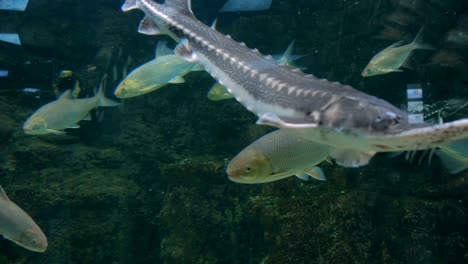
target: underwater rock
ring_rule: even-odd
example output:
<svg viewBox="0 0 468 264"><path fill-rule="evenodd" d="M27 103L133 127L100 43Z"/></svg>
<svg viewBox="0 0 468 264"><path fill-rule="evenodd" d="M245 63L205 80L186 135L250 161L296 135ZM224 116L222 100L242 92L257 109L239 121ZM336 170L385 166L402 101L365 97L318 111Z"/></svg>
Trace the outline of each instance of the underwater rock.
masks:
<svg viewBox="0 0 468 264"><path fill-rule="evenodd" d="M11 137L14 131L18 129L18 124L12 119L8 116L6 114L0 113L0 146L6 144L6 143Z"/></svg>

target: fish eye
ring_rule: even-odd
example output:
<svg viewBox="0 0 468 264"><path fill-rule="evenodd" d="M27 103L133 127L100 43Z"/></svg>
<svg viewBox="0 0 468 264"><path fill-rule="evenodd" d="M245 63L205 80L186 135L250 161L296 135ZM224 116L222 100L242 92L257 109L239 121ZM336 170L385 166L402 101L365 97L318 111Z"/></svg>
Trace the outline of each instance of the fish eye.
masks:
<svg viewBox="0 0 468 264"><path fill-rule="evenodd" d="M251 172L251 167L246 167L245 170L247 173Z"/></svg>

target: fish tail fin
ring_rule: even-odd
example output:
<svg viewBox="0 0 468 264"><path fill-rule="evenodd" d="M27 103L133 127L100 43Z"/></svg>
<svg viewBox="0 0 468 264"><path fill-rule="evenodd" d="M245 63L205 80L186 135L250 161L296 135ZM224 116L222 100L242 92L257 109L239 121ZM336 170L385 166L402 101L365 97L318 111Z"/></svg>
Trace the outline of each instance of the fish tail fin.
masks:
<svg viewBox="0 0 468 264"><path fill-rule="evenodd" d="M112 100L105 97L104 89L103 86L104 88L103 82L104 84L104 77L103 80L102 80L98 91L96 95L96 96L98 99L98 106L105 107L117 106L121 104L120 103Z"/></svg>
<svg viewBox="0 0 468 264"><path fill-rule="evenodd" d="M121 10L125 12L136 9L138 9L137 0L126 0L124 4L122 5Z"/></svg>
<svg viewBox="0 0 468 264"><path fill-rule="evenodd" d="M436 154L440 159L442 163L448 170L451 174L455 174L463 171L468 169L468 139L463 139L442 147L436 151Z"/></svg>
<svg viewBox="0 0 468 264"><path fill-rule="evenodd" d="M415 49L436 50L434 49L437 49L433 46L429 44L423 43L423 38L422 36L425 29L425 26L423 26L418 32L413 41L411 44L414 48Z"/></svg>
<svg viewBox="0 0 468 264"><path fill-rule="evenodd" d="M303 173L297 174L295 175L299 178L303 180L307 181L311 178L313 178L317 180L324 181L326 180L326 177L321 168L315 166L311 168L305 168L303 171Z"/></svg>

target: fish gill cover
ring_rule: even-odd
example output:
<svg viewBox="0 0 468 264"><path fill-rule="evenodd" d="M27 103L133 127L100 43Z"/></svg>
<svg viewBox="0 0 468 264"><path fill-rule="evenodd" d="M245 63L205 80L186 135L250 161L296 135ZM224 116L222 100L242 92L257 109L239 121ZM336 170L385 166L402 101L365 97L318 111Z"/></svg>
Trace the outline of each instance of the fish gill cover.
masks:
<svg viewBox="0 0 468 264"><path fill-rule="evenodd" d="M273 129L253 124L257 118L234 100L212 102L205 97L214 80L206 72L191 72L184 76L185 81L138 97L123 100L118 107L92 109L88 119L79 123L80 128L66 129L67 135L28 136L21 129L25 120L38 108L57 99L56 91L73 90L78 99L92 98L102 78L106 74L105 96L116 100L111 94L123 78L134 69L155 58L156 42L166 40L172 50L176 43L165 37L144 36L136 31L142 12L121 13L121 1L60 1L30 0L24 12L1 10L2 33L18 34L22 46L0 41L0 69L8 71L8 76L0 78L0 183L8 193L8 197L31 216L47 237L48 250L41 254L28 251L5 239L0 241L0 263L389 263L467 263L467 171L452 176L435 153L430 163L417 152L411 163L402 155L391 158L386 155L378 155L362 168L350 169L324 162L320 165L328 181L302 181L292 177L266 184L246 185L229 181L225 169L230 160L243 149ZM217 17L217 30L265 54L281 54L291 41L295 40L294 54L305 55L295 63L317 77L348 84L359 90L399 106L407 102L406 84L421 84L424 90L423 104L432 105L454 99L468 100L466 72L468 54L463 36L467 33L468 7L465 0L397 1L357 1L273 0L270 10L241 13L217 13L227 1L193 0L192 7L196 17L208 26ZM360 74L374 55L395 42L410 43L423 25L426 29L423 42L435 46L436 50L415 50L410 57L411 67L399 72L364 78ZM466 109L447 117L444 122L466 117ZM441 110L430 108L430 112L444 113L447 103L442 103ZM24 88L35 88L34 93L25 93ZM60 74L63 70L71 71L72 75ZM462 148L448 154L463 153ZM78 81L80 89L74 90Z"/></svg>

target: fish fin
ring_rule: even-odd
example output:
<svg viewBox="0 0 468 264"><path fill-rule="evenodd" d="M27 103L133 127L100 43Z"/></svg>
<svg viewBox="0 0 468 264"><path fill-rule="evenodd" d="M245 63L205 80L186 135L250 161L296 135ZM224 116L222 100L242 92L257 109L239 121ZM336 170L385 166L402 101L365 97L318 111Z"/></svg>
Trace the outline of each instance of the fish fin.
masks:
<svg viewBox="0 0 468 264"><path fill-rule="evenodd" d="M329 156L327 156L325 160L323 160L332 165L333 165L333 162L331 157Z"/></svg>
<svg viewBox="0 0 468 264"><path fill-rule="evenodd" d="M285 65L289 65L291 62L291 58L293 47L294 49L295 40L293 40L288 46L284 53L283 54L278 61L279 61L280 64Z"/></svg>
<svg viewBox="0 0 468 264"><path fill-rule="evenodd" d="M89 113L81 120L90 121L92 120L90 113Z"/></svg>
<svg viewBox="0 0 468 264"><path fill-rule="evenodd" d="M21 0L7 1L3 0L5 1L0 1L0 10L17 11L25 11L29 2L29 0Z"/></svg>
<svg viewBox="0 0 468 264"><path fill-rule="evenodd" d="M412 70L414 70L414 68L410 61L409 56L404 62L402 66L402 67Z"/></svg>
<svg viewBox="0 0 468 264"><path fill-rule="evenodd" d="M468 168L468 158L466 157L460 157L450 152L442 150L438 150L437 149L436 154L440 159L443 165L447 168L451 175L452 174L456 174L465 170Z"/></svg>
<svg viewBox="0 0 468 264"><path fill-rule="evenodd" d="M124 4L122 5L121 10L125 12L136 9L138 9L137 0L126 0Z"/></svg>
<svg viewBox="0 0 468 264"><path fill-rule="evenodd" d="M458 140L450 144L440 147L440 149L436 150L435 154L439 157L441 161L451 174L455 174L463 171L468 168L468 139L461 139L463 140Z"/></svg>
<svg viewBox="0 0 468 264"><path fill-rule="evenodd" d="M384 49L385 50L393 49L393 48L401 46L404 42L404 40L399 40L401 41L396 42Z"/></svg>
<svg viewBox="0 0 468 264"><path fill-rule="evenodd" d="M120 103L112 100L105 97L103 85L104 79L101 82L100 87L98 92L96 95L98 98L98 106L105 107L117 106L121 104Z"/></svg>
<svg viewBox="0 0 468 264"><path fill-rule="evenodd" d="M217 22L217 18L215 19L214 20L211 25L211 28L215 30L216 30Z"/></svg>
<svg viewBox="0 0 468 264"><path fill-rule="evenodd" d="M376 153L377 152L362 152L350 149L332 149L330 156L334 159L337 164L346 167L352 167L354 168L362 166L367 165L371 159Z"/></svg>
<svg viewBox="0 0 468 264"><path fill-rule="evenodd" d="M197 54L193 52L187 39L182 39L184 40L181 40L180 44L177 45L175 49L175 53L186 60L187 61L192 62L196 62L197 58L196 55Z"/></svg>
<svg viewBox="0 0 468 264"><path fill-rule="evenodd" d="M166 0L164 4L165 6L170 7L178 11L183 14L193 17L194 17L191 6L191 0Z"/></svg>
<svg viewBox="0 0 468 264"><path fill-rule="evenodd" d="M228 12L249 11L257 11L268 10L271 6L272 0L252 0L248 1L240 0L229 0L220 10L219 12Z"/></svg>
<svg viewBox="0 0 468 264"><path fill-rule="evenodd" d="M21 46L21 41L18 34L14 33L0 33L0 41L9 43Z"/></svg>
<svg viewBox="0 0 468 264"><path fill-rule="evenodd" d="M305 168L304 171L305 174L317 180L324 181L326 180L326 177L324 173L321 168L315 166L311 168Z"/></svg>
<svg viewBox="0 0 468 264"><path fill-rule="evenodd" d="M226 87L217 82L216 81L210 89L207 95L207 98L212 101L218 101L233 98L234 96L230 93L229 92Z"/></svg>
<svg viewBox="0 0 468 264"><path fill-rule="evenodd" d="M75 125L72 125L66 128L73 129L77 129L81 127L77 124L73 124Z"/></svg>
<svg viewBox="0 0 468 264"><path fill-rule="evenodd" d="M420 49L431 50L435 50L436 48L431 45L423 43L422 36L422 34L425 28L425 26L423 26L418 32L414 39L410 44L413 48L414 49Z"/></svg>
<svg viewBox="0 0 468 264"><path fill-rule="evenodd" d="M162 57L160 56L170 55L174 53L173 50L168 47L167 46L167 42L165 41L159 41L157 44L155 55L155 58Z"/></svg>
<svg viewBox="0 0 468 264"><path fill-rule="evenodd" d="M184 83L185 81L183 77L182 76L178 76L174 78L169 81L169 83L174 84Z"/></svg>
<svg viewBox="0 0 468 264"><path fill-rule="evenodd" d="M66 135L66 132L61 131L52 129L46 129L46 131L48 131L50 133L58 135Z"/></svg>
<svg viewBox="0 0 468 264"><path fill-rule="evenodd" d="M256 124L261 125L265 125L272 126L280 128L313 128L318 126L318 124L314 123L289 123L287 122L277 115L273 113L269 112L263 114L257 119Z"/></svg>
<svg viewBox="0 0 468 264"><path fill-rule="evenodd" d="M58 100L67 100L72 99L71 94L72 96L72 91L69 89L67 90L63 93L60 96Z"/></svg>
<svg viewBox="0 0 468 264"><path fill-rule="evenodd" d="M167 33L162 32L158 26L158 25L153 22L148 16L145 16L140 22L138 30L139 33L147 35L163 35Z"/></svg>
<svg viewBox="0 0 468 264"><path fill-rule="evenodd" d="M80 84L78 80L76 80L74 87L72 91L71 96L73 99L77 99L81 90Z"/></svg>
<svg viewBox="0 0 468 264"><path fill-rule="evenodd" d="M191 70L194 71L204 71L204 67L201 65L197 63L195 64L194 65Z"/></svg>
<svg viewBox="0 0 468 264"><path fill-rule="evenodd" d="M0 186L0 199L6 201L10 201L10 200L7 195L2 186Z"/></svg>

